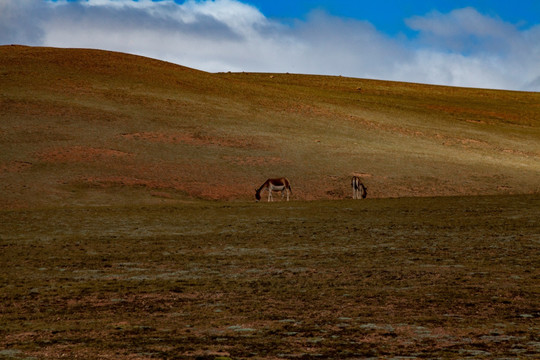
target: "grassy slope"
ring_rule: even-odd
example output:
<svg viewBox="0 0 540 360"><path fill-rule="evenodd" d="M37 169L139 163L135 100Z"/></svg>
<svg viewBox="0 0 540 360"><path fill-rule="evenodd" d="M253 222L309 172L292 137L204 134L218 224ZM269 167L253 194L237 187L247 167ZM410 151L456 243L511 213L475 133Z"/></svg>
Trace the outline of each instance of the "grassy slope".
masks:
<svg viewBox="0 0 540 360"><path fill-rule="evenodd" d="M370 197L539 192L540 169L540 94L532 93L467 89L337 77L284 74L211 74L141 57L101 51L3 46L0 50L0 201L3 208L52 205L76 205L163 202L193 198L224 199L252 199L254 188L268 177L286 175L292 180L294 196L301 199L340 198L349 197L349 176L353 173L363 173Z"/></svg>

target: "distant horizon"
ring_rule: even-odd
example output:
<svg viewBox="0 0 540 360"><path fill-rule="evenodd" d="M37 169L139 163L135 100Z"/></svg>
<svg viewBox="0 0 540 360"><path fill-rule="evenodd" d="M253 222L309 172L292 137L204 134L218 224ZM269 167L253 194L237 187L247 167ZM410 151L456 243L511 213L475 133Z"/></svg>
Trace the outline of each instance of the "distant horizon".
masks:
<svg viewBox="0 0 540 360"><path fill-rule="evenodd" d="M91 50L109 52L129 55L130 56L136 56L153 60L160 61L186 68L210 74L223 74L230 73L237 74L241 73L250 74L286 75L297 75L329 77L341 77L362 80L369 80L387 82L406 83L430 86L451 87L470 89L501 91L530 92L536 93L540 91L504 89L485 88L470 86L464 86L440 84L426 83L421 82L371 78L342 75L333 75L313 73L289 72L248 71L208 71L193 67L153 57L122 51L109 50L96 48L65 47L53 46L41 46L17 44L0 44L0 46L12 46L44 48L70 50Z"/></svg>
<svg viewBox="0 0 540 360"><path fill-rule="evenodd" d="M66 0L22 1L0 0L0 45L13 44L67 48L88 48L116 51L153 58L208 72L253 72L328 75L475 88L533 91L540 91L540 1L499 2L444 0L429 2L392 0L378 3L320 0L307 1L219 0L182 1L164 0L102 0L70 1Z"/></svg>

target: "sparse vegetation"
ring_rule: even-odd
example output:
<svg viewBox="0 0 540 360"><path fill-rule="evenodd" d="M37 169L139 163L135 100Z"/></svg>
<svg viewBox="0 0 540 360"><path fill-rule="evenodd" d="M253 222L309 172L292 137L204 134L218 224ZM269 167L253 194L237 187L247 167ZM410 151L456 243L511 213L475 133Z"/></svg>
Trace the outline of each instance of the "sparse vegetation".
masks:
<svg viewBox="0 0 540 360"><path fill-rule="evenodd" d="M0 147L1 207L22 208L56 205L97 205L169 203L187 199L245 200L254 198L253 188L269 177L286 176L291 179L296 199L343 199L351 196L348 186L351 173L362 172L372 197L535 193L539 191L540 163L540 94L532 93L455 88L338 77L286 74L206 73L136 56L93 50L56 49L3 46L0 50Z"/></svg>
<svg viewBox="0 0 540 360"><path fill-rule="evenodd" d="M540 352L539 236L540 232L540 94L533 93L454 88L336 77L283 74L211 74L136 56L93 50L59 49L0 46L0 359L198 359L433 358L536 358ZM286 176L292 181L292 202L253 203L254 188L272 176ZM369 199L352 201L351 174L359 174L368 188Z"/></svg>
<svg viewBox="0 0 540 360"><path fill-rule="evenodd" d="M13 354L7 358L166 359L214 359L224 355L233 359L340 358L393 358L401 356L436 359L457 358L535 358L540 352L539 272L540 196L519 196L385 199L275 203L271 204L206 202L188 203L181 206L109 207L0 211L1 233L0 348Z"/></svg>

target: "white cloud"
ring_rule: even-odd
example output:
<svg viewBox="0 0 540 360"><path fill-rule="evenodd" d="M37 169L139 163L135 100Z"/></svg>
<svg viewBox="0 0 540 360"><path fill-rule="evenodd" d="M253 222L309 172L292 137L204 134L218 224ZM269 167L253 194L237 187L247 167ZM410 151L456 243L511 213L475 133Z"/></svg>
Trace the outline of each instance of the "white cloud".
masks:
<svg viewBox="0 0 540 360"><path fill-rule="evenodd" d="M471 35L482 37L487 37L491 36L498 37L504 37L515 30L513 26L498 19L483 15L473 8L469 7L468 8L458 9L454 10L447 14L443 14L437 11L433 11L425 16L415 16L406 20L407 24L413 29L433 34L440 37L457 37Z"/></svg>
<svg viewBox="0 0 540 360"><path fill-rule="evenodd" d="M447 14L442 14L435 11L423 17L417 16L404 20L411 29L418 31L422 42L433 46L461 53L478 53L482 52L495 53L507 53L515 50L516 41L521 42L521 34L515 25L482 14L472 8L465 8L455 10Z"/></svg>
<svg viewBox="0 0 540 360"><path fill-rule="evenodd" d="M180 5L171 0L155 2L150 0L89 0L82 2L27 0L0 0L0 44L18 43L32 45L98 48L132 53L157 58L208 71L254 71L328 74L463 86L533 90L540 91L540 26L522 30L514 25L480 13L472 8L458 9L446 14L435 12L407 19L405 23L419 34L415 39L402 37L393 38L379 31L368 22L334 17L321 12L314 12L305 20L287 26L266 17L254 7L236 0L190 0Z"/></svg>
<svg viewBox="0 0 540 360"><path fill-rule="evenodd" d="M516 89L516 82L509 78L504 65L497 59L472 56L465 56L461 54L453 53L447 53L424 49L415 51L415 56L413 61L404 63L400 66L399 70L395 73L397 78L406 79L416 79L413 81L435 84L445 84L458 86L511 89Z"/></svg>
<svg viewBox="0 0 540 360"><path fill-rule="evenodd" d="M419 35L416 41L416 64L423 64L432 71L446 72L446 79L441 82L454 85L529 90L540 91L540 87L534 80L540 78L540 26L533 27L527 30L521 30L515 25L505 22L500 19L486 16L471 8L456 9L448 14L433 12L423 17L416 16L405 21L413 29L418 31ZM436 81L437 76L431 76L432 81Z"/></svg>
<svg viewBox="0 0 540 360"><path fill-rule="evenodd" d="M47 6L40 2L29 0L11 1L13 0L0 0L0 44L39 44L42 40L43 33L40 26L43 18L42 12L47 11Z"/></svg>

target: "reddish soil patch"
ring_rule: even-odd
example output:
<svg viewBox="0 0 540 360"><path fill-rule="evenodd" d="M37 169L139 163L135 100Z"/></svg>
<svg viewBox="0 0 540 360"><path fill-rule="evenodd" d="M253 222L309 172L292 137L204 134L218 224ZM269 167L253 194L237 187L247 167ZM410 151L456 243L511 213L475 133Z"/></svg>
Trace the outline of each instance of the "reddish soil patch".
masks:
<svg viewBox="0 0 540 360"><path fill-rule="evenodd" d="M225 183L217 183L193 181L176 177L167 179L141 178L121 176L106 176L100 177L90 176L76 179L71 183L98 188L107 189L118 187L143 188L149 190L151 195L155 197L168 198L174 197L165 191L170 190L174 192L180 192L196 198L202 198L212 200L228 200L240 198L245 198L251 194L251 190L255 188L254 184L247 181L230 180Z"/></svg>
<svg viewBox="0 0 540 360"><path fill-rule="evenodd" d="M539 157L540 156L540 152L535 153L533 152L528 152L512 149L503 149L502 152L516 155L525 156Z"/></svg>
<svg viewBox="0 0 540 360"><path fill-rule="evenodd" d="M335 116L333 112L323 107L306 104L296 102L288 105L286 109L289 113L300 114L310 116L325 116L330 117Z"/></svg>
<svg viewBox="0 0 540 360"><path fill-rule="evenodd" d="M168 180L146 179L140 179L132 177L120 176L107 176L105 177L88 177L80 178L75 181L77 183L82 183L90 186L102 188L108 188L120 186L121 187L144 187L150 189L170 189L183 190L183 187L179 181L172 179Z"/></svg>
<svg viewBox="0 0 540 360"><path fill-rule="evenodd" d="M500 112L489 110L483 110L453 106L444 105L427 105L426 108L433 110L441 111L449 114L455 116L463 116L461 115L469 116L478 117L482 119L492 119L500 121L513 123L518 124L523 124L527 125L528 119L523 119L521 116L507 112ZM485 120L472 120L478 122L485 123ZM471 122L471 118L465 121Z"/></svg>
<svg viewBox="0 0 540 360"><path fill-rule="evenodd" d="M17 173L29 168L33 165L32 164L28 162L17 161L13 161L8 163L0 164L0 174L5 173L13 173L13 172Z"/></svg>
<svg viewBox="0 0 540 360"><path fill-rule="evenodd" d="M132 154L116 150L78 146L68 147L51 149L37 154L37 157L44 162L59 163L80 162L97 161L112 158L122 158L132 156Z"/></svg>
<svg viewBox="0 0 540 360"><path fill-rule="evenodd" d="M354 172L350 175L353 176L357 176L362 178L365 177L372 177L373 175L369 173L360 173Z"/></svg>
<svg viewBox="0 0 540 360"><path fill-rule="evenodd" d="M283 159L279 157L267 156L246 156L242 157L236 156L224 156L223 159L229 162L239 165L257 165L280 164L290 164L291 162Z"/></svg>
<svg viewBox="0 0 540 360"><path fill-rule="evenodd" d="M230 136L224 137L220 136L202 135L198 133L172 133L150 132L141 132L143 133L122 134L122 137L127 139L140 140L159 143L177 144L182 143L190 145L203 146L213 145L225 147L246 148L255 148L259 147L253 139L238 138Z"/></svg>

